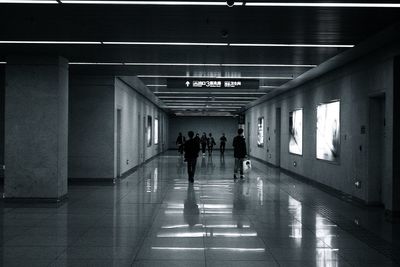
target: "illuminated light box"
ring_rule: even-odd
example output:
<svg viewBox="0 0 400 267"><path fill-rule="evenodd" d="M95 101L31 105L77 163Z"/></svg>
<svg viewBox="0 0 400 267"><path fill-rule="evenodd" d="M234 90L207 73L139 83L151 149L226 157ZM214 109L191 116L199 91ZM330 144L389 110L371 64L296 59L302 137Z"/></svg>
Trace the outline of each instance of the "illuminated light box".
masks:
<svg viewBox="0 0 400 267"><path fill-rule="evenodd" d="M289 112L289 152L294 154L301 155L302 155L303 127L303 111L302 109L298 109L291 112Z"/></svg>
<svg viewBox="0 0 400 267"><path fill-rule="evenodd" d="M317 109L317 121L316 154L317 159L326 160L328 161L339 162L340 154L340 101L332 101L334 102L318 104Z"/></svg>

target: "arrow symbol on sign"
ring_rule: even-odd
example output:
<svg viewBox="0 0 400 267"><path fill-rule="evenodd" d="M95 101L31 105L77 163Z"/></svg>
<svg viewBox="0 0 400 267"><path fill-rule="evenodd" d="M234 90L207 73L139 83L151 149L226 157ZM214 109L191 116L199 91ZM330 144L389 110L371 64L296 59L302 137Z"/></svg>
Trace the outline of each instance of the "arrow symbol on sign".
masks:
<svg viewBox="0 0 400 267"><path fill-rule="evenodd" d="M187 82L185 83L188 88L190 84L190 82L189 81L185 81Z"/></svg>

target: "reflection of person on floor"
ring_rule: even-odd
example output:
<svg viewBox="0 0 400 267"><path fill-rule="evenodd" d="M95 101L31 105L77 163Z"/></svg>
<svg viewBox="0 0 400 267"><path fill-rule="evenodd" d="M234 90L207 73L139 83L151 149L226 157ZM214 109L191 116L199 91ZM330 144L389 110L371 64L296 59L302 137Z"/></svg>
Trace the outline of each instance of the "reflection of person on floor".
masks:
<svg viewBox="0 0 400 267"><path fill-rule="evenodd" d="M225 137L225 133L222 133L222 136L220 138L220 153L223 154L224 154L226 142L227 142L227 138Z"/></svg>
<svg viewBox="0 0 400 267"><path fill-rule="evenodd" d="M213 162L213 158L214 157L210 156L209 155L207 165L207 169L210 170L209 174L212 174L215 168L215 166Z"/></svg>
<svg viewBox="0 0 400 267"><path fill-rule="evenodd" d="M224 154L220 154L220 168L221 170L225 170L225 161Z"/></svg>
<svg viewBox="0 0 400 267"><path fill-rule="evenodd" d="M216 143L210 132L209 134L209 138L207 140L207 144L209 156L211 156L213 151L213 146L217 144Z"/></svg>
<svg viewBox="0 0 400 267"><path fill-rule="evenodd" d="M201 161L201 167L203 170L206 169L207 166L206 163L204 156Z"/></svg>
<svg viewBox="0 0 400 267"><path fill-rule="evenodd" d="M207 144L207 140L208 140L205 132L204 131L200 140L202 152L202 155L205 156L206 148Z"/></svg>
<svg viewBox="0 0 400 267"><path fill-rule="evenodd" d="M183 134L180 131L176 141L176 145L178 146L178 151L182 156L183 152L185 140L185 137L181 135Z"/></svg>
<svg viewBox="0 0 400 267"><path fill-rule="evenodd" d="M199 223L199 208L196 201L196 197L194 189L193 184L190 183L188 186L186 199L184 203L184 219L187 224L191 227Z"/></svg>
<svg viewBox="0 0 400 267"><path fill-rule="evenodd" d="M193 131L189 131L188 133L189 139L185 144L184 151L185 149L185 159L187 163L188 177L189 182L193 183L194 181L194 177L199 150L199 146L197 142L193 137L194 137L194 133Z"/></svg>
<svg viewBox="0 0 400 267"><path fill-rule="evenodd" d="M243 129L238 129L238 135L234 137L233 141L234 153L235 162L234 169L234 179L238 178L237 177L237 173L239 170L240 174L240 178L244 178L243 171L243 161L247 154L245 139L243 135Z"/></svg>
<svg viewBox="0 0 400 267"><path fill-rule="evenodd" d="M243 181L239 181L234 184L234 188L233 205L233 215L238 215L237 218L237 228L243 228L243 224L242 220L243 214L246 209L246 202L245 197L243 194Z"/></svg>

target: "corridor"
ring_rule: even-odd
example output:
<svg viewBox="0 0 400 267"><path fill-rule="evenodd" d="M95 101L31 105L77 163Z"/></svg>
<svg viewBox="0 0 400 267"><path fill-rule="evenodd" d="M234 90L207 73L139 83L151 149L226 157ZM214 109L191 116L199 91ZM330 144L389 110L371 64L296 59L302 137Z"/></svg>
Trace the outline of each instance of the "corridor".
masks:
<svg viewBox="0 0 400 267"><path fill-rule="evenodd" d="M21 266L29 262L29 266L133 266L254 266L395 266L400 262L399 245L399 225L387 223L383 219L383 210L349 203L286 175L277 169L253 160L251 172L246 173L246 179L234 181L232 177L233 157L231 150L221 157L216 151L212 157L199 157L195 182L192 186L188 185L185 164L176 151L168 151L155 158L124 179L118 180L115 186L105 184L69 185L69 201L58 207L42 204L2 204L1 235L1 265L12 266Z"/></svg>

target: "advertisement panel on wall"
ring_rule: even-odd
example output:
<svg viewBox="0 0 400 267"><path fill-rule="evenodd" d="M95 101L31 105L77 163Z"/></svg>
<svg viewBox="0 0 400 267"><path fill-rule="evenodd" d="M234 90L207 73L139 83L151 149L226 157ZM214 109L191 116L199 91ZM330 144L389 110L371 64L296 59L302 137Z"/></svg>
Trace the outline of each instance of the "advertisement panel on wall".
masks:
<svg viewBox="0 0 400 267"><path fill-rule="evenodd" d="M159 140L158 142L159 135L158 137L159 133L159 122L158 118L155 118L154 121L154 143L155 145L158 144Z"/></svg>
<svg viewBox="0 0 400 267"><path fill-rule="evenodd" d="M147 146L151 146L152 144L152 118L151 116L147 116L147 127L146 131L147 130L146 134L147 138Z"/></svg>
<svg viewBox="0 0 400 267"><path fill-rule="evenodd" d="M298 109L291 112L289 112L289 152L294 154L301 155L302 155L302 150L303 142L302 144L303 134L303 111L302 109Z"/></svg>
<svg viewBox="0 0 400 267"><path fill-rule="evenodd" d="M264 119L265 118L262 117L258 118L258 122L257 139L257 143L258 147L263 147L264 145Z"/></svg>
<svg viewBox="0 0 400 267"><path fill-rule="evenodd" d="M338 162L340 157L340 101L335 101L328 103L324 103L317 106L317 126L316 149L316 155L317 159Z"/></svg>

